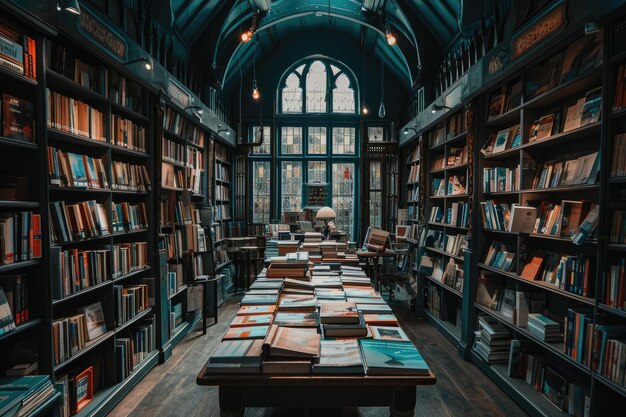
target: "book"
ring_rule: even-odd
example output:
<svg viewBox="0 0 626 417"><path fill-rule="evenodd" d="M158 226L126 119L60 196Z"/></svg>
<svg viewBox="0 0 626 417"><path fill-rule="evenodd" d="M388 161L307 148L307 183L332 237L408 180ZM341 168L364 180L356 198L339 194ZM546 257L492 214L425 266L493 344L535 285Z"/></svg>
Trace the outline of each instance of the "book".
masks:
<svg viewBox="0 0 626 417"><path fill-rule="evenodd" d="M319 317L317 312L307 312L303 313L295 312L282 312L277 312L273 322L274 326L293 327L304 327L317 328L319 324Z"/></svg>
<svg viewBox="0 0 626 417"><path fill-rule="evenodd" d="M2 136L7 138L26 141L34 143L35 139L34 110L34 105L29 101L6 94L2 94Z"/></svg>
<svg viewBox="0 0 626 417"><path fill-rule="evenodd" d="M234 326L236 327L231 326L225 334L221 340L248 339L262 339L266 337L269 327L270 326Z"/></svg>
<svg viewBox="0 0 626 417"><path fill-rule="evenodd" d="M313 364L312 369L312 373L331 374L364 374L364 368L359 345L357 340L321 340L320 353L319 361Z"/></svg>
<svg viewBox="0 0 626 417"><path fill-rule="evenodd" d="M371 331L373 339L378 340L408 341L410 341L408 337L405 333L400 327L390 326L384 326L370 325L369 327Z"/></svg>
<svg viewBox="0 0 626 417"><path fill-rule="evenodd" d="M335 337L364 337L368 335L368 329L363 317L362 313L357 314L358 322L354 323L342 323L338 324L324 323L321 325L324 338Z"/></svg>
<svg viewBox="0 0 626 417"><path fill-rule="evenodd" d="M359 342L363 359L366 369L366 374L371 375L429 375L431 371L419 352L411 342L403 342L383 340L360 339Z"/></svg>
<svg viewBox="0 0 626 417"><path fill-rule="evenodd" d="M323 304L320 308L320 322L324 324L352 324L359 323L359 316L354 303L350 302L342 302L344 303Z"/></svg>
<svg viewBox="0 0 626 417"><path fill-rule="evenodd" d="M230 327L237 327L260 326L269 326L272 322L273 318L273 314L259 314L257 315L237 315L233 320L230 325Z"/></svg>
<svg viewBox="0 0 626 417"><path fill-rule="evenodd" d="M263 348L267 353L273 357L311 358L319 357L320 349L320 342L321 338L316 329L283 327L277 326L271 326L264 341Z"/></svg>
<svg viewBox="0 0 626 417"><path fill-rule="evenodd" d="M276 308L276 305L259 305L255 306L244 306L240 307L237 313L238 316L245 315L262 315L273 314Z"/></svg>
<svg viewBox="0 0 626 417"><path fill-rule="evenodd" d="M222 341L211 355L206 365L206 369L208 373L260 373L261 369L262 355L262 347L263 341L259 339L256 340L248 339L242 340L230 340Z"/></svg>
<svg viewBox="0 0 626 417"><path fill-rule="evenodd" d="M16 326L13 314L10 307L9 302L5 294L3 287L0 287L0 335L8 332L15 328Z"/></svg>
<svg viewBox="0 0 626 417"><path fill-rule="evenodd" d="M84 324L85 326L84 330L88 341L92 341L101 336L107 331L104 313L101 302L97 302L80 308L80 310L85 317Z"/></svg>

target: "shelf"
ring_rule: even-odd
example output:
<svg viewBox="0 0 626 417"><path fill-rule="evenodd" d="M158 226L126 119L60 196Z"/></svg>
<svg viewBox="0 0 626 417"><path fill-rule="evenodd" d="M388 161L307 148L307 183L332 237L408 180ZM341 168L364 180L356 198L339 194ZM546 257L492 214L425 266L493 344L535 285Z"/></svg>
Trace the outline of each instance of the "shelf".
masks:
<svg viewBox="0 0 626 417"><path fill-rule="evenodd" d="M48 188L51 193L54 192L65 193L63 192L76 193L93 193L108 194L113 190L109 189L104 189L100 188L100 189L84 187L70 187L58 186L50 185Z"/></svg>
<svg viewBox="0 0 626 417"><path fill-rule="evenodd" d="M626 397L626 388L622 386L621 386L609 379L603 376L596 372L594 372L593 375L594 379L607 386L623 397Z"/></svg>
<svg viewBox="0 0 626 417"><path fill-rule="evenodd" d="M101 283L84 289L74 293L68 295L60 299L52 299L52 305L54 306L62 304L76 299L81 297L86 294L97 291L98 290L107 287L112 284L112 280L107 280Z"/></svg>
<svg viewBox="0 0 626 417"><path fill-rule="evenodd" d="M228 261L227 261L223 263L219 264L216 266L216 270L222 269L223 268L229 265L232 261L230 260Z"/></svg>
<svg viewBox="0 0 626 417"><path fill-rule="evenodd" d="M116 232L105 234L100 236L64 242L55 242L51 244L54 246L64 246L76 244L88 243L104 239L116 238L146 232L150 229L139 229L137 230L128 231L120 232Z"/></svg>
<svg viewBox="0 0 626 417"><path fill-rule="evenodd" d="M422 276L431 282L440 287L448 291L454 295L462 299L463 298L463 294L462 293L447 285L434 278L434 277L422 274Z"/></svg>
<svg viewBox="0 0 626 417"><path fill-rule="evenodd" d="M601 124L600 120L599 122L591 123L586 125L566 132L562 132L537 141L526 143L514 149L530 150L530 149L550 147L552 146L559 145L567 141L575 141L589 136L597 130L599 134Z"/></svg>
<svg viewBox="0 0 626 417"><path fill-rule="evenodd" d="M429 222L428 221L428 225L435 226L451 228L453 229L460 230L468 231L469 229L470 228L460 226L456 226L449 224L445 223Z"/></svg>
<svg viewBox="0 0 626 417"><path fill-rule="evenodd" d="M164 128L163 130L163 134L169 139L179 142L186 145L187 144L187 140L183 137L169 130Z"/></svg>
<svg viewBox="0 0 626 417"><path fill-rule="evenodd" d="M464 257L460 255L454 255L447 252L441 249L425 246L424 248L432 252L445 256L462 261L464 260Z"/></svg>
<svg viewBox="0 0 626 417"><path fill-rule="evenodd" d="M37 326L44 321L40 318L35 318L27 321L17 326L13 329L7 332L0 335L0 342L3 342L23 332L33 328Z"/></svg>
<svg viewBox="0 0 626 417"><path fill-rule="evenodd" d="M144 318L150 314L153 313L152 308L153 307L148 307L131 318L127 321L123 323L118 325L115 329L115 333L118 333L124 330L132 325L136 323L143 318Z"/></svg>
<svg viewBox="0 0 626 417"><path fill-rule="evenodd" d="M151 269L150 265L146 265L146 266L140 269L135 270L123 275L113 278L113 281L118 281L126 279L140 274Z"/></svg>
<svg viewBox="0 0 626 417"><path fill-rule="evenodd" d="M608 244L607 243L606 248L613 251L619 251L623 252L626 251L626 244L617 244L613 243L612 244Z"/></svg>
<svg viewBox="0 0 626 417"><path fill-rule="evenodd" d="M142 191L122 190L111 190L112 195L113 194L122 195L129 195L144 196L148 195L150 191Z"/></svg>
<svg viewBox="0 0 626 417"><path fill-rule="evenodd" d="M71 364L106 341L111 338L116 333L111 330L92 341L87 342L86 346L78 351L72 356L68 358L64 361L54 366L54 372L58 374L60 370Z"/></svg>
<svg viewBox="0 0 626 417"><path fill-rule="evenodd" d="M585 75L579 76L572 80L561 84L530 100L522 105L524 109L535 109L539 110L546 109L553 106L559 105L566 99L572 97L576 94L580 94L580 97L584 97L585 93L592 89L601 85L602 79L602 66L595 68Z"/></svg>
<svg viewBox="0 0 626 417"><path fill-rule="evenodd" d="M575 184L577 185L566 186L562 186L546 188L526 189L521 190L517 193L522 194L531 194L544 193L567 192L571 192L580 191L578 192L599 190L601 184Z"/></svg>
<svg viewBox="0 0 626 417"><path fill-rule="evenodd" d="M535 287L540 288L561 296L566 297L581 303L592 306L595 305L595 298L585 297L566 291L544 281L530 280L524 278L516 274L495 268L482 263L477 263L478 268L498 274Z"/></svg>
<svg viewBox="0 0 626 417"><path fill-rule="evenodd" d="M161 184L161 189L164 190L179 192L182 192L183 190L183 188L173 187L162 185Z"/></svg>
<svg viewBox="0 0 626 417"><path fill-rule="evenodd" d="M116 232L110 235L114 238L122 237L137 234L144 233L149 231L149 229L145 228L141 228L143 229L138 229L127 231L120 232Z"/></svg>
<svg viewBox="0 0 626 417"><path fill-rule="evenodd" d="M608 182L611 184L626 184L626 177L612 177L608 179Z"/></svg>
<svg viewBox="0 0 626 417"><path fill-rule="evenodd" d="M16 82L17 81L24 83L29 84L32 86L37 86L38 82L24 75L4 68L5 67L0 67L0 76L7 76L11 78L14 78Z"/></svg>
<svg viewBox="0 0 626 417"><path fill-rule="evenodd" d="M47 81L47 87L54 91L63 93L62 91L58 91L59 89L67 91L75 98L86 101L103 103L108 102L108 99L104 96L87 88L72 80L48 68L46 69ZM60 88L56 87L60 86Z"/></svg>
<svg viewBox="0 0 626 417"><path fill-rule="evenodd" d="M39 144L30 142L24 140L14 139L0 136L0 146L3 146L19 148L30 150L35 150L39 149Z"/></svg>
<svg viewBox="0 0 626 417"><path fill-rule="evenodd" d="M117 153L119 154L131 156L145 159L149 159L150 155L144 151L126 148L118 145L112 144L110 146L113 153Z"/></svg>
<svg viewBox="0 0 626 417"><path fill-rule="evenodd" d="M110 101L112 114L115 114L130 118L135 119L135 121L140 121L146 123L150 121L150 119L142 114L137 112L122 105L113 101Z"/></svg>
<svg viewBox="0 0 626 417"><path fill-rule="evenodd" d="M48 127L47 131L48 133L48 138L54 141L75 145L87 146L92 148L101 150L103 151L112 146L107 142L94 139L84 136L74 134L67 132L61 131L54 128Z"/></svg>
<svg viewBox="0 0 626 417"><path fill-rule="evenodd" d="M509 158L516 155L517 154L519 154L519 150L521 149L521 145L516 147L510 148L496 153L492 153L488 155L483 155L481 154L485 160L494 159L504 159Z"/></svg>
<svg viewBox="0 0 626 417"><path fill-rule="evenodd" d="M170 295L168 295L168 300L170 300L176 297L184 292L188 287L188 285L184 284L176 291L176 292Z"/></svg>
<svg viewBox="0 0 626 417"><path fill-rule="evenodd" d="M508 365L504 364L487 364L476 352L472 350L471 355L472 361L488 376L499 386L517 403L527 412L533 415L539 415L545 417L572 417L560 410L542 394L536 390L522 379L510 378L507 376L508 370Z"/></svg>
<svg viewBox="0 0 626 417"><path fill-rule="evenodd" d="M184 162L167 159L162 158L161 162L164 163L166 163L182 169L187 168L187 166Z"/></svg>
<svg viewBox="0 0 626 417"><path fill-rule="evenodd" d="M464 163L462 164L447 166L445 168L446 171L453 171L462 169L466 169L468 165L467 163Z"/></svg>
<svg viewBox="0 0 626 417"><path fill-rule="evenodd" d="M506 112L487 119L484 126L491 128L507 127L511 127L516 124L520 122L520 111L523 106L518 106Z"/></svg>
<svg viewBox="0 0 626 417"><path fill-rule="evenodd" d="M461 330L451 323L440 319L435 316L425 308L421 310L426 317L428 321L436 327L450 342L456 346L460 345L461 337Z"/></svg>
<svg viewBox="0 0 626 417"><path fill-rule="evenodd" d="M609 306L600 302L598 304L598 309L603 311L620 317L626 319L626 310L621 310L614 307Z"/></svg>
<svg viewBox="0 0 626 417"><path fill-rule="evenodd" d="M8 272L30 267L40 264L41 260L40 258L36 258L31 260L16 262L10 264L0 265L0 275Z"/></svg>
<svg viewBox="0 0 626 417"><path fill-rule="evenodd" d="M506 318L497 312L481 305L474 301L474 306L480 311L493 317L512 330L523 335L557 356L586 374L590 374L590 369L586 366L576 361L564 353L564 343L550 343L540 340L538 337L531 333L526 329L515 325Z"/></svg>
<svg viewBox="0 0 626 417"><path fill-rule="evenodd" d="M518 190L513 190L509 191L501 191L487 192L483 191L482 194L486 196L506 196L517 197L521 192Z"/></svg>

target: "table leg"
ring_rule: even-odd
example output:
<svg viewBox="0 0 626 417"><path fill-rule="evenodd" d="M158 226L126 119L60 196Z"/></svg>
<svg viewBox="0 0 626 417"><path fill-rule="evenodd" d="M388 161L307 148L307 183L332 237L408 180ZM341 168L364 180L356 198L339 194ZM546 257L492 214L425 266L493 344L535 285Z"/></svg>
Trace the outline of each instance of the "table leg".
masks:
<svg viewBox="0 0 626 417"><path fill-rule="evenodd" d="M414 417L415 413L416 399L416 386L398 386L394 388L394 394L392 406L390 408L390 417Z"/></svg>
<svg viewBox="0 0 626 417"><path fill-rule="evenodd" d="M242 392L240 388L228 386L219 386L219 397L220 417L243 417L245 409L244 410L242 399Z"/></svg>

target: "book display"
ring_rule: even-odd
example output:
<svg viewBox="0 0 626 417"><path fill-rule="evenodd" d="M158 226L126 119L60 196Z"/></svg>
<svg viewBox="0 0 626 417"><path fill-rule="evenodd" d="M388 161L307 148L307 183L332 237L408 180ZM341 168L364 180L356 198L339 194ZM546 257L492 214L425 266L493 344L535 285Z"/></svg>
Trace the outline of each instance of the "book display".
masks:
<svg viewBox="0 0 626 417"><path fill-rule="evenodd" d="M213 165L212 172L214 172L214 180L212 184L214 199L214 210L212 222L209 230L213 238L213 255L216 271L225 274L225 280L223 290L224 296L232 290L234 284L230 274L231 261L225 238L234 236L229 225L232 220L231 207L231 198L232 194L231 177L233 173L231 163L233 157L230 149L215 139L211 141L210 161ZM240 182L244 180L238 172L237 177ZM239 183L237 190L245 189ZM237 208L244 206L238 202Z"/></svg>
<svg viewBox="0 0 626 417"><path fill-rule="evenodd" d="M472 169L469 153L473 150L468 146L468 127L466 123L466 110L460 109L453 112L433 128L422 133L422 139L425 150L424 164L428 172L424 181L426 198L422 202L427 223L427 229L425 243L420 259L416 262L416 271L420 278L420 285L425 288L423 304L426 308L425 312L430 322L439 328L453 343L458 344L461 339L461 327L457 320L463 297L464 275L463 263L464 251L467 246L465 236L469 230L469 213L472 200L468 190L468 176Z"/></svg>

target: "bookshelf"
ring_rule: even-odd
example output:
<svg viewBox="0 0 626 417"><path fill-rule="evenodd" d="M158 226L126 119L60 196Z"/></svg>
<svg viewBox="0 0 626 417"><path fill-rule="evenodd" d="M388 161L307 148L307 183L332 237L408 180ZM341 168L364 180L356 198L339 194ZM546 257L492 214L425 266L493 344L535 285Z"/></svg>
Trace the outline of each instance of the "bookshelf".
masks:
<svg viewBox="0 0 626 417"><path fill-rule="evenodd" d="M369 203L365 215L369 218L371 226L393 231L398 223L398 213L400 196L399 191L400 178L399 173L399 150L397 142L368 142L365 163L368 172L366 185L368 192Z"/></svg>
<svg viewBox="0 0 626 417"><path fill-rule="evenodd" d="M231 265L231 260L227 248L225 238L233 236L231 231L230 224L232 220L232 211L233 203L231 205L233 169L232 170L233 153L227 146L215 140L212 145L214 154L214 170L215 174L214 189L215 214L213 223L214 249L214 257L218 273L224 274L224 281L223 286L224 296L232 290L233 286L232 278L230 273ZM236 179L239 181L243 180L239 174ZM242 186L237 188L244 189Z"/></svg>
<svg viewBox="0 0 626 417"><path fill-rule="evenodd" d="M427 236L421 259L417 261L418 282L424 290L425 298L422 302L427 319L434 325L454 344L459 348L462 343L462 317L463 289L465 282L463 264L464 251L467 246L466 236L469 231L469 213L472 202L469 186L471 166L469 154L472 150L468 145L468 130L466 120L466 109L461 107L453 110L430 129L422 133L422 145L425 149L423 158L417 166L409 162L410 169L418 169L421 164L424 172L423 212ZM419 200L421 190L409 178L408 185L411 199L406 203L410 205L416 196Z"/></svg>

